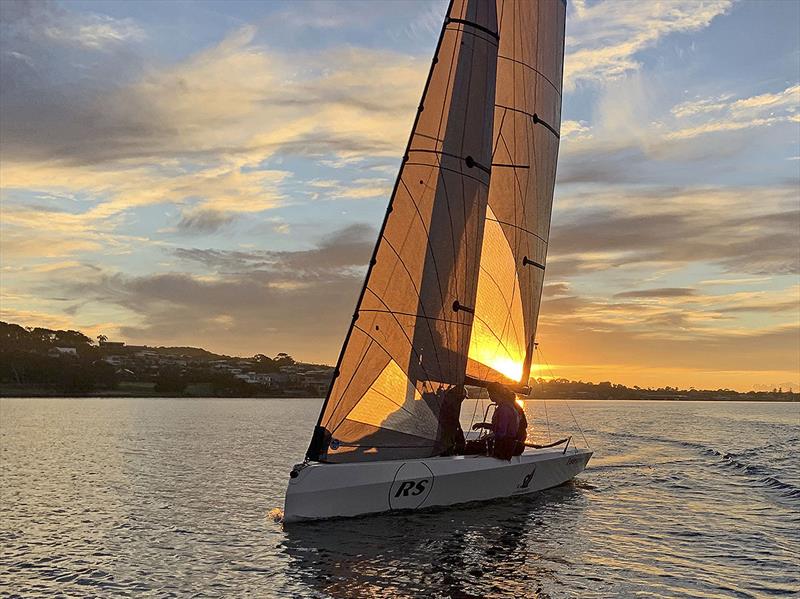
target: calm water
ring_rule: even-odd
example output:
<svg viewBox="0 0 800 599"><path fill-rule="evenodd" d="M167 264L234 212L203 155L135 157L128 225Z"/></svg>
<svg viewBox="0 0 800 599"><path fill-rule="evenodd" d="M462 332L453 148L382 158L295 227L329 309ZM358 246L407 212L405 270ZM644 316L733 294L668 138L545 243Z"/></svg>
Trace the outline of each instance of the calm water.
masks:
<svg viewBox="0 0 800 599"><path fill-rule="evenodd" d="M320 400L2 399L0 403L2 446L0 497L0 595L124 596L128 595L230 597L578 597L641 596L747 597L800 594L800 404L633 402L574 402L570 404L596 455L577 481L533 497L438 511L312 524L285 530L267 514L282 504L289 469L303 455ZM572 422L563 402L548 401L546 414L554 437ZM529 418L541 439L547 437L542 402L528 402Z"/></svg>

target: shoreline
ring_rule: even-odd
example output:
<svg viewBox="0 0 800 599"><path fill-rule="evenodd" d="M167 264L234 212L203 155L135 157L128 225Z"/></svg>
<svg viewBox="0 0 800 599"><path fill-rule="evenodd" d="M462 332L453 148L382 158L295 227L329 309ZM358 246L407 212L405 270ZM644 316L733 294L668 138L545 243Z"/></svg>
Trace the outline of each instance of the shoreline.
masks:
<svg viewBox="0 0 800 599"><path fill-rule="evenodd" d="M0 390L0 399L27 399L32 398L77 399L119 399L140 398L163 399L316 399L323 400L324 396L262 394L246 395L184 395L151 393L149 394L106 391L90 393L69 393L46 390L25 390L17 388L8 392ZM642 401L665 402L730 402L753 403L800 403L800 397L797 393L787 397L775 397L753 398L732 396L712 398L672 397L640 397L618 398L542 396L522 398L527 401L555 401L559 400L570 401ZM488 399L486 398L466 398L471 399Z"/></svg>

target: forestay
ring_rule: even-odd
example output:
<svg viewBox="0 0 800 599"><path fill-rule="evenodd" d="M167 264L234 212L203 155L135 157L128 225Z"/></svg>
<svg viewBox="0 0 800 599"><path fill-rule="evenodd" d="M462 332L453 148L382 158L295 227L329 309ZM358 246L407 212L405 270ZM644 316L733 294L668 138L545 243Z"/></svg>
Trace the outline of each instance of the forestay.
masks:
<svg viewBox="0 0 800 599"><path fill-rule="evenodd" d="M500 43L498 53L491 181L480 263L480 271L467 373L472 382L489 381L528 384L543 283L559 142L565 15L565 4L559 1L497 0Z"/></svg>

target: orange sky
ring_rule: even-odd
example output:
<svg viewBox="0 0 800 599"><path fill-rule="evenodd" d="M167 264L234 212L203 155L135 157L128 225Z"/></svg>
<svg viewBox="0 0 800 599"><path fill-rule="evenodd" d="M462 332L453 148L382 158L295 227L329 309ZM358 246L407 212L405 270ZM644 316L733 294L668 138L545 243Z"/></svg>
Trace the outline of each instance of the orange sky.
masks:
<svg viewBox="0 0 800 599"><path fill-rule="evenodd" d="M0 319L25 325L72 328L138 343L199 346L237 356L286 351L305 361L335 362L394 179L445 9L442 2L400 3L250 3L193 9L182 3L136 4L98 1L89 5L3 3L0 122ZM538 342L558 377L634 385L750 389L800 387L800 64L799 3L633 2L569 2L560 158Z"/></svg>

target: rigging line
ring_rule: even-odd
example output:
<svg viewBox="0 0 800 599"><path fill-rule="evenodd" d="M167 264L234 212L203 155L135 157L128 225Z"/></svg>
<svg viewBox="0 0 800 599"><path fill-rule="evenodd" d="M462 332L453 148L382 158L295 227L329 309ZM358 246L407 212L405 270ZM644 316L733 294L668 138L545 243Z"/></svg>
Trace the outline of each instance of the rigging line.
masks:
<svg viewBox="0 0 800 599"><path fill-rule="evenodd" d="M435 254L428 241L426 244L426 255L430 254L434 270L435 277L439 291L439 298L442 306L446 306L438 268L436 260ZM430 240L430 232L426 226L418 205L405 181L401 181L415 210L423 229L426 235L426 239ZM441 370L441 364L437 358L437 364ZM449 336L447 336L448 347L450 347ZM419 301L422 302L422 297L419 293ZM435 202L435 191L433 200Z"/></svg>
<svg viewBox="0 0 800 599"><path fill-rule="evenodd" d="M487 217L487 220L491 220L500 224L515 228L520 230L538 239L545 244L548 244L548 241L544 239L536 233L516 224L504 221L501 221L495 218L491 218Z"/></svg>
<svg viewBox="0 0 800 599"><path fill-rule="evenodd" d="M574 415L568 402L564 399L561 400L567 408L575 424L580 432L586 447L588 450L589 446L584 433L580 425ZM547 366L552 378L555 379L555 377L551 367L549 363L546 359L541 349L539 349L540 354L543 360Z"/></svg>
<svg viewBox="0 0 800 599"><path fill-rule="evenodd" d="M374 342L371 338L370 341L360 358L356 366L353 370L349 380L348 380L347 384L340 394L330 413L331 417L335 414L341 402L345 396L353 380L360 369L361 365L368 354ZM370 384L376 380L378 375L377 375ZM340 422L336 429L342 423ZM330 420L326 424L330 424Z"/></svg>
<svg viewBox="0 0 800 599"><path fill-rule="evenodd" d="M555 92L561 97L562 93L547 76L536 68L522 61L513 58L508 56L500 55L498 52L498 59L503 59L523 66L533 71L539 75L552 86Z"/></svg>
<svg viewBox="0 0 800 599"><path fill-rule="evenodd" d="M531 167L528 165L506 164L500 163L492 163L491 166L493 168L498 167L520 169L528 169Z"/></svg>
<svg viewBox="0 0 800 599"><path fill-rule="evenodd" d="M356 311L361 304L372 269L372 261L376 256L387 225L393 200L396 194L404 170L402 162L400 168L382 224L373 251L372 256L360 294L356 304ZM320 426L326 411L337 376L340 370L353 328L355 322L351 322L338 356L336 367L317 420L316 427ZM434 52L434 58L423 89L422 98L426 97L433 76L434 70L447 28L443 25ZM406 147L405 157L412 142L414 133L419 123L421 111L417 111ZM450 14L453 8L454 0L450 0L446 14ZM314 457L315 449L310 445L307 457Z"/></svg>
<svg viewBox="0 0 800 599"><path fill-rule="evenodd" d="M501 287L496 280L488 270L484 267L480 266L481 271L482 271L488 276L499 292L505 303L509 313L511 312L512 308L512 304L508 300L505 295ZM516 327L512 320L512 326L515 338L518 343L519 341L519 332ZM513 295L512 300L513 302Z"/></svg>
<svg viewBox="0 0 800 599"><path fill-rule="evenodd" d="M548 437L548 442L552 442L551 433L547 404L547 400L543 397L543 402L545 411L547 427Z"/></svg>
<svg viewBox="0 0 800 599"><path fill-rule="evenodd" d="M497 340L498 342L503 348L506 353L509 357L512 355L505 344L503 342L501 338L497 336L497 335L489 326L479 315L475 314L474 318L478 320L482 323ZM484 365L487 366L489 365Z"/></svg>
<svg viewBox="0 0 800 599"><path fill-rule="evenodd" d="M445 140L417 131L414 135L424 137L433 141L437 143L438 144L443 144Z"/></svg>
<svg viewBox="0 0 800 599"><path fill-rule="evenodd" d="M519 240L515 228L514 242L515 248L511 250L515 260L514 269L515 277L518 281L516 259L519 249ZM504 321L501 331L501 335L505 336L505 333L511 320L511 310L509 309ZM517 177L516 171L513 171L515 180L519 189L520 197L524 198L523 191ZM512 289L511 306L515 298L518 285L514 285ZM509 154L511 154L510 150L502 132L500 135L504 145ZM517 209L517 203L515 198L514 203L514 218L517 219L516 211ZM504 344L503 347L510 359L512 354ZM523 217L524 215L524 200L523 202ZM505 232L501 233L505 236ZM516 123L513 123L515 128ZM505 242L508 242L507 237Z"/></svg>
<svg viewBox="0 0 800 599"><path fill-rule="evenodd" d="M437 321L464 326L468 326L468 323L452 320L442 318L432 317L417 314L388 310L368 309L364 309L360 312L385 313L395 314L402 316L407 316L427 320Z"/></svg>
<svg viewBox="0 0 800 599"><path fill-rule="evenodd" d="M407 266L397 250L396 250L391 242L387 238L386 242L390 249L394 252L397 257L398 261L402 266L406 273L414 289L418 299L419 300L421 299L421 294ZM428 317L425 310L425 306L419 301L418 304L422 310L425 321L432 339L434 338L433 329L432 330L429 320L433 317ZM438 368L441 370L441 363L435 343L433 345L434 352Z"/></svg>
<svg viewBox="0 0 800 599"><path fill-rule="evenodd" d="M340 442L339 445L345 447L361 448L363 447L373 449L421 449L438 447L439 443L414 445L380 445L368 444L362 445L351 443ZM409 435L411 436L429 441L431 440L426 437L422 437L415 435ZM389 431L393 429L385 429Z"/></svg>
<svg viewBox="0 0 800 599"><path fill-rule="evenodd" d="M453 260L451 270L455 284L455 289L459 291L458 274L456 267L458 262L458 254L456 250L455 231L453 225L453 220L450 205L450 200L445 179L440 170L440 178L445 200L445 205L447 212L450 229L450 236L453 255ZM447 351L448 361L448 366L453 373L452 356L452 351ZM455 331L455 339L456 345L458 347L461 335ZM462 205L464 195L463 191L464 187L463 178L461 179L462 187ZM444 328L449 331L449 327ZM448 346L449 344L449 335L448 337Z"/></svg>
<svg viewBox="0 0 800 599"><path fill-rule="evenodd" d="M548 438L548 442L552 442L551 433L547 404L547 399L543 396L542 400L545 412L547 428ZM537 346L534 346L534 352L538 352L540 356L543 362L543 356ZM551 375L552 377L552 370Z"/></svg>
<svg viewBox="0 0 800 599"><path fill-rule="evenodd" d="M466 164L468 168L476 167L488 174L492 173L490 169L482 164L474 160L472 156L465 157L441 150L422 148L413 148L409 150L409 154L414 152L425 153L430 153L439 156L446 156L457 159L459 163L462 161ZM465 129L462 133L462 151L463 149L463 135ZM468 104L467 108L464 112L468 112Z"/></svg>
<svg viewBox="0 0 800 599"><path fill-rule="evenodd" d="M396 406L401 409L412 417L416 418L420 415L414 413L407 409L404 405L399 403L382 392L378 390L373 387L370 387L371 390L380 395ZM387 430L395 430L380 426L376 428L387 428ZM396 432L402 432L401 430ZM371 424L369 423L363 423L366 424Z"/></svg>
<svg viewBox="0 0 800 599"><path fill-rule="evenodd" d="M506 114L509 113L507 109L503 107L499 107L503 109L502 115L501 117L499 126L497 127L498 137L496 140L493 140L492 159L494 159L495 154L500 141L499 136L503 126ZM496 104L494 108L498 108Z"/></svg>
<svg viewBox="0 0 800 599"><path fill-rule="evenodd" d="M535 113L532 114L524 110L520 109L496 104L495 106L499 106L518 113L523 114L529 117L533 120L534 124L540 124L546 128L558 139L560 139L560 133L555 129L547 122L545 121Z"/></svg>
<svg viewBox="0 0 800 599"><path fill-rule="evenodd" d="M383 299L376 295L376 297L392 316L394 320L402 332L413 352L418 357L417 361L424 374L428 380L432 380L427 370L422 364L421 358L423 357L418 353L414 347L412 340L410 339L405 331L405 329L395 314L391 312L390 308L383 300ZM380 344L376 339L376 343ZM392 357L392 356L389 352L389 356Z"/></svg>

